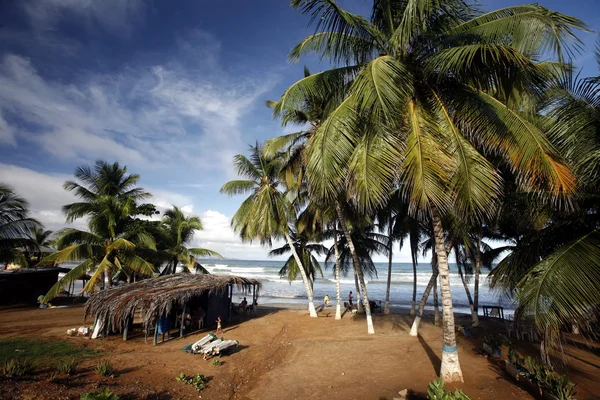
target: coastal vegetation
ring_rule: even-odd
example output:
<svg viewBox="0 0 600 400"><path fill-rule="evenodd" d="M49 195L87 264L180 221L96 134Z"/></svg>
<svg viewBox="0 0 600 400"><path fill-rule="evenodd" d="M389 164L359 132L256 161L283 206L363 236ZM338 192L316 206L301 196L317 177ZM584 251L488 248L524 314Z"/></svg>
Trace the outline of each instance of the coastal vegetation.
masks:
<svg viewBox="0 0 600 400"><path fill-rule="evenodd" d="M340 313L340 275L354 277L359 313L364 311L368 334L375 333L366 277L377 273L372 258L375 254L387 255L389 263L384 313L390 313L391 271L394 244L410 246L414 273L411 335L416 336L429 294L441 297L443 339L440 377L429 389L431 396L463 398L463 393L448 394L442 383L464 380L458 356L451 287L449 258L453 256L471 308L473 327L478 325L480 274L490 268L492 288L516 302L516 320L531 320L542 337L543 363L550 364L550 353L559 348L564 330L590 331L600 310L600 276L600 77L579 78L568 60L581 44L575 32L588 30L583 21L534 5L517 6L484 13L465 1L403 0L374 0L370 17L347 12L332 0L292 0L292 7L310 18L316 30L290 51L291 62L311 53L329 62L331 68L313 74L306 68L304 77L287 88L278 100L266 102L282 125L296 125L300 131L251 145L248 154L235 155L233 163L240 178L223 184L221 194L245 196L230 225L244 242L258 242L271 248L277 240L284 243L270 255L290 254L280 273L282 278L304 282L309 315L316 318L313 283L332 264L337 285L337 320ZM77 167L74 180L63 185L79 199L63 208L67 224L84 219L88 229L66 228L52 234L29 216L28 202L6 185L0 185L0 262L28 266L78 262L42 299L49 303L67 285L90 274L83 291L89 293L126 282L182 271L208 273L197 261L199 257L221 256L212 250L190 246L195 232L203 229L202 220L174 206L160 217L150 193L137 186L140 178L117 163L99 161L93 166ZM417 259L420 252L431 253L432 278L417 304ZM201 375L180 375L177 380L203 390L207 380ZM551 378L553 386L569 386L538 366L529 373ZM42 257L41 246L56 246L55 253ZM95 370L104 376L111 365L103 362ZM503 246L492 248L491 241L503 241ZM467 281L472 275L474 282L472 294ZM330 249L321 243L334 239ZM316 256L325 257L324 269ZM600 69L600 49L595 54Z"/></svg>

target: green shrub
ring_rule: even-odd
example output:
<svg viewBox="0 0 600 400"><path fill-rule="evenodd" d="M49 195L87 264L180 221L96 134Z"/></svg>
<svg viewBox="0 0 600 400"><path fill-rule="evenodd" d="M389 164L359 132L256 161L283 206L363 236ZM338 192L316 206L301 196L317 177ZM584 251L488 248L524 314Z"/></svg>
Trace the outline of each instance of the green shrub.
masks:
<svg viewBox="0 0 600 400"><path fill-rule="evenodd" d="M61 361L57 364L57 369L59 373L67 375L71 375L75 372L79 362L74 358L73 358Z"/></svg>
<svg viewBox="0 0 600 400"><path fill-rule="evenodd" d="M490 335L486 335L483 339L483 343L489 346L493 349L499 349L506 341L505 337L501 335L497 334L492 334Z"/></svg>
<svg viewBox="0 0 600 400"><path fill-rule="evenodd" d="M460 390L456 390L454 393L450 391L443 388L445 382L441 379L435 380L430 382L427 388L428 399L433 400L470 400L470 397L465 394Z"/></svg>
<svg viewBox="0 0 600 400"><path fill-rule="evenodd" d="M211 363L212 366L220 366L224 363L219 359L221 358L216 358L212 360Z"/></svg>
<svg viewBox="0 0 600 400"><path fill-rule="evenodd" d="M114 374L114 369L110 362L107 360L102 360L95 366L94 370L98 375L105 376L110 376Z"/></svg>
<svg viewBox="0 0 600 400"><path fill-rule="evenodd" d="M570 382L566 376L561 376L555 373L553 369L537 362L528 357L525 362L525 365L527 372L526 374L532 382L536 384L543 389L549 392L561 400L575 400L575 396L577 393L575 389L576 385Z"/></svg>
<svg viewBox="0 0 600 400"><path fill-rule="evenodd" d="M80 400L119 400L119 396L111 392L106 388L101 392L92 392L80 395Z"/></svg>
<svg viewBox="0 0 600 400"><path fill-rule="evenodd" d="M57 371L53 371L50 375L49 377L49 381L52 382L56 382L58 377L58 373Z"/></svg>
<svg viewBox="0 0 600 400"><path fill-rule="evenodd" d="M183 373L179 374L176 378L177 381L184 384L189 384L193 386L199 392L206 389L206 384L209 380L203 375L198 373L193 376L189 377Z"/></svg>
<svg viewBox="0 0 600 400"><path fill-rule="evenodd" d="M33 371L34 365L30 359L26 358L13 358L6 361L2 364L2 371L3 375L12 376L19 376L30 375Z"/></svg>

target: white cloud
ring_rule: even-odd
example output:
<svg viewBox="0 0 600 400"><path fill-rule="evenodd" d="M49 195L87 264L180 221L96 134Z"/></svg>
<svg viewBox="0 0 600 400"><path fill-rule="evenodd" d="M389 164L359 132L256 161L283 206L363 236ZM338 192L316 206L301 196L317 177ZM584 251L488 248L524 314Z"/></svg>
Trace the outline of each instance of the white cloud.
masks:
<svg viewBox="0 0 600 400"><path fill-rule="evenodd" d="M10 185L15 191L29 202L33 217L37 219L45 225L47 229L56 230L65 226L65 217L61 210L62 206L76 201L75 196L63 189L63 183L71 176L44 174L28 169L6 164L0 164L0 182ZM85 226L85 221L81 220L72 225L81 228Z"/></svg>
<svg viewBox="0 0 600 400"><path fill-rule="evenodd" d="M10 145L12 146L16 146L15 133L14 129L8 123L3 117L0 112L0 144Z"/></svg>
<svg viewBox="0 0 600 400"><path fill-rule="evenodd" d="M204 229L196 233L191 246L206 248L216 251L225 257L240 259L267 259L268 248L261 246L258 242L254 243L243 243L237 234L234 233L230 225L231 218L217 211L212 210L208 210L200 214ZM282 243L274 243L275 246L280 246Z"/></svg>
<svg viewBox="0 0 600 400"><path fill-rule="evenodd" d="M28 18L33 29L44 30L54 29L57 24L68 18L69 20L85 26L90 30L98 26L107 32L116 34L115 29L119 33L129 33L136 22L142 19L146 8L144 0L20 0L20 4Z"/></svg>
<svg viewBox="0 0 600 400"><path fill-rule="evenodd" d="M87 75L68 83L45 79L29 59L13 54L5 54L0 65L0 109L23 120L29 129L16 132L3 127L0 120L0 133L5 142L28 141L38 145L57 158L80 162L98 158L116 159L128 165L162 167L175 165L220 170L231 176L231 157L244 149L246 144L242 137L241 121L253 105L272 84L265 78L259 80L245 76L229 76L219 64L219 46L209 35L196 33L180 41L178 53L160 64L129 66L111 75ZM202 59L196 59L197 53L202 53Z"/></svg>

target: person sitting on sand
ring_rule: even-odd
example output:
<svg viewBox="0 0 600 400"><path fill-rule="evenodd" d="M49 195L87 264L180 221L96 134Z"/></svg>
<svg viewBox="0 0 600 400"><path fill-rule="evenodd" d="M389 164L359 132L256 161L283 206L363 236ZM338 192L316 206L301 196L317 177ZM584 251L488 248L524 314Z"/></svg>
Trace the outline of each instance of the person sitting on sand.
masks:
<svg viewBox="0 0 600 400"><path fill-rule="evenodd" d="M328 295L326 294L324 298L324 302L326 307L330 306L329 305L329 303L330 299Z"/></svg>

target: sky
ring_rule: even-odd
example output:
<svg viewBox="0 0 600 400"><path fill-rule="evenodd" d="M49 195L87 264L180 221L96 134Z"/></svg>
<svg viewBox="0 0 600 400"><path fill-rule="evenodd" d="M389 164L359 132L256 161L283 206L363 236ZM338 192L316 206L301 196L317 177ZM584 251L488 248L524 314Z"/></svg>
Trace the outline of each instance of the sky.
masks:
<svg viewBox="0 0 600 400"><path fill-rule="evenodd" d="M178 0L0 0L0 182L7 183L30 202L33 216L55 231L66 225L60 207L76 199L61 187L79 165L92 165L98 159L127 165L128 172L141 174L140 186L153 193L152 201L162 212L173 204L201 217L205 229L194 236L193 245L213 249L232 259L267 259L269 250L257 244L242 243L230 229L230 219L242 201L241 197L230 198L218 192L223 183L236 177L232 164L233 155L247 152L248 146L294 130L273 120L264 100L276 100L289 85L301 77L304 64L314 72L328 67L314 57L307 57L297 64L287 63L287 54L296 43L313 32L309 18L290 8L287 0ZM595 31L600 31L600 7L597 0L539 0L540 5L581 18ZM594 33L580 33L585 48L574 61L584 76L598 73L593 57ZM346 0L339 2L352 11L367 14L371 3L366 0ZM523 3L511 0L489 0L481 3L483 9L489 10ZM394 255L394 261L410 261L408 248ZM85 228L84 220L74 226Z"/></svg>

